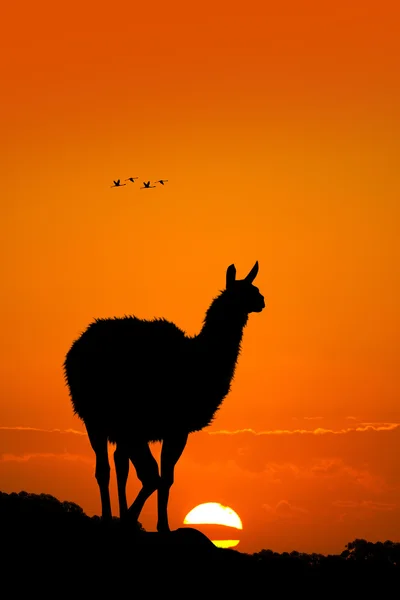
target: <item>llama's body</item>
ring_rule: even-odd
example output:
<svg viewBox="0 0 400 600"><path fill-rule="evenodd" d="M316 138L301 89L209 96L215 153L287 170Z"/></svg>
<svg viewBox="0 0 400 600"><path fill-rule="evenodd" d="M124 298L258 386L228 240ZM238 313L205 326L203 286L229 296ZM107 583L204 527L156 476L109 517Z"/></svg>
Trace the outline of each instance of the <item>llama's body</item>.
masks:
<svg viewBox="0 0 400 600"><path fill-rule="evenodd" d="M207 312L203 327L198 335L189 337L174 324L164 319L141 320L133 316L95 320L73 344L64 363L65 374L75 413L85 422L91 442L97 457L96 475L102 496L103 516L111 517L111 509L107 508L109 473L106 487L104 445L108 441L117 444L117 479L119 476L120 513L126 513L125 485L128 471L126 465L130 457L145 488L147 481L151 483L133 512L137 518L146 498L158 487L162 486L163 468L161 464L161 483L155 472L155 461L149 453L148 442L163 441L166 449L164 454L170 456L164 469L171 471L185 446L188 434L202 429L211 423L218 408L229 391L240 351L243 329L247 321L249 312L259 312L264 306L263 297L251 283L258 269L257 262L247 280L236 282L233 270L232 290L227 276L227 288L213 302ZM243 295L243 289L250 290L254 306L242 306L238 301ZM239 287L245 282L241 295L232 293L234 283ZM164 526L159 524L159 530L168 529L165 504ZM169 475L166 496L172 482Z"/></svg>
<svg viewBox="0 0 400 600"><path fill-rule="evenodd" d="M239 349L238 345L230 358L222 364L224 356L217 341L203 341L203 336L188 337L174 324L164 320L144 321L134 317L126 317L94 321L72 347L65 363L75 412L85 421L92 418L104 424L110 442L117 442L120 435L140 437L148 442L162 440L170 430L183 430L189 433L200 430L210 424L217 409L229 391Z"/></svg>

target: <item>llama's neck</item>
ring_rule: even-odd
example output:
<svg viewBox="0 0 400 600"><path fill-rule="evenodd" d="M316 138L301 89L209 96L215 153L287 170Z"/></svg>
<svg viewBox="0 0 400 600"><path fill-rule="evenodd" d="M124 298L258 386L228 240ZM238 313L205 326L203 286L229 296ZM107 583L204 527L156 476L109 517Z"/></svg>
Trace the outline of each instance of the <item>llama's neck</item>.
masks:
<svg viewBox="0 0 400 600"><path fill-rule="evenodd" d="M202 328L198 336L199 341L206 346L210 353L217 362L226 364L229 367L233 367L236 363L240 350L243 331L248 319L247 313L241 313L231 306L224 291L213 302L207 311Z"/></svg>

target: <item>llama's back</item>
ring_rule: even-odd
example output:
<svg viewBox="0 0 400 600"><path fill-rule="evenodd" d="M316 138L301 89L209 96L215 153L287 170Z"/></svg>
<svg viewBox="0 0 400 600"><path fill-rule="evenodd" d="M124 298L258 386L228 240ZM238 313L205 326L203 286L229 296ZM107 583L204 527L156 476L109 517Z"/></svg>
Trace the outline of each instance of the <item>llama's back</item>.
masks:
<svg viewBox="0 0 400 600"><path fill-rule="evenodd" d="M130 427L136 426L147 437L157 438L146 430L146 424L151 422L156 434L172 417L177 420L178 414L171 414L170 398L165 397L176 391L175 397L176 413L180 413L179 399L183 394L177 389L182 378L182 362L186 354L185 349L189 338L174 324L162 319L146 321L131 317L110 319L101 319L94 321L73 344L66 357L64 365L66 380L69 387L73 407L76 414L86 422L94 421L102 422L109 431L110 440L115 442L116 432L129 423Z"/></svg>

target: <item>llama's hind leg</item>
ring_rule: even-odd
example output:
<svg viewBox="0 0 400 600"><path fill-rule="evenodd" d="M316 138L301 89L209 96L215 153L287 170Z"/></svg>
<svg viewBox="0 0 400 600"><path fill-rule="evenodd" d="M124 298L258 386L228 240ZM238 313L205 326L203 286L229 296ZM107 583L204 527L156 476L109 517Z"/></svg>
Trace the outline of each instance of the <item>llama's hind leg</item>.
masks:
<svg viewBox="0 0 400 600"><path fill-rule="evenodd" d="M114 462L116 471L120 518L121 520L126 518L128 512L128 508L126 494L126 487L129 471L129 453L123 445L118 443L114 455Z"/></svg>
<svg viewBox="0 0 400 600"><path fill-rule="evenodd" d="M142 483L142 487L133 503L128 510L129 519L137 521L144 505L146 501L158 487L160 479L158 465L156 460L151 452L147 442L138 442L133 445L129 445L129 457L136 470L137 476Z"/></svg>
<svg viewBox="0 0 400 600"><path fill-rule="evenodd" d="M160 483L158 491L158 517L157 528L158 532L170 532L168 518L168 508L169 492L174 480L174 469L186 445L188 437L188 433L181 433L165 438L163 442L161 454L161 474Z"/></svg>
<svg viewBox="0 0 400 600"><path fill-rule="evenodd" d="M102 514L102 521L111 522L112 518L111 504L109 491L110 471L110 467L108 457L108 439L106 434L101 430L86 423L86 427L90 443L96 455L96 463L95 476L99 487L101 500Z"/></svg>

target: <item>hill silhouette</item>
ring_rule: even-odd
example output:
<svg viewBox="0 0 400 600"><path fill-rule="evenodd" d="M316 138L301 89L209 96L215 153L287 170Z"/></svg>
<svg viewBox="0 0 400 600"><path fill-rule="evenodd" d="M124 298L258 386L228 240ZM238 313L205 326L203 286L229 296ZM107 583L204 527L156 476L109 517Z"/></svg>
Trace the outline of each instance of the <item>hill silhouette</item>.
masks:
<svg viewBox="0 0 400 600"><path fill-rule="evenodd" d="M62 597L72 594L81 598L95 594L110 594L123 591L127 596L170 594L180 597L216 596L230 594L234 596L257 597L296 595L329 596L334 593L342 598L363 594L369 597L386 593L395 596L400 590L400 543L389 541L373 543L359 538L348 544L340 555L309 554L297 552L279 554L268 549L252 554L241 553L236 550L217 548L205 535L193 528L181 528L169 533L146 532L141 525L127 526L115 518L107 525L97 516L90 517L74 502L62 501L48 494L21 493L0 493L1 577L2 587L13 591L15 595L38 593L42 596Z"/></svg>

